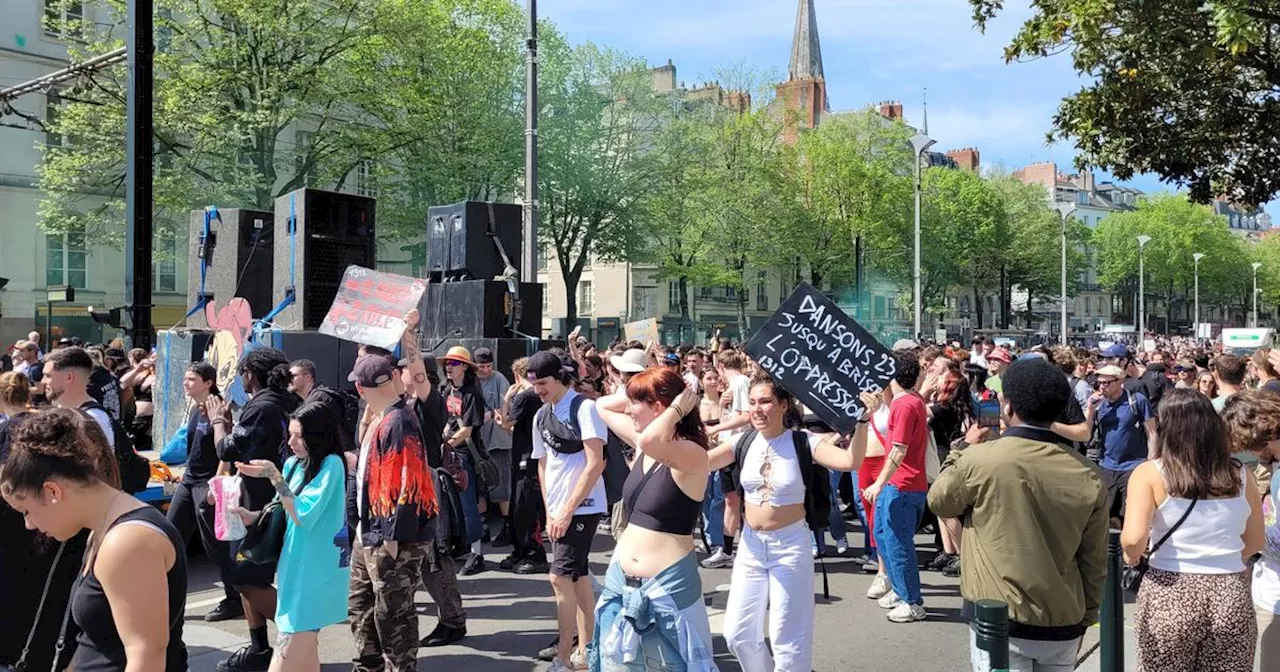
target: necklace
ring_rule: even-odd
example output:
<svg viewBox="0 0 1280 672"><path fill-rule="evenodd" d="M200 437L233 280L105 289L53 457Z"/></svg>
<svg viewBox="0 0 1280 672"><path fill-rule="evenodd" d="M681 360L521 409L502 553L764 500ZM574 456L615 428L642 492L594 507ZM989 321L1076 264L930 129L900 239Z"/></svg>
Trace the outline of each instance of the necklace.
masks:
<svg viewBox="0 0 1280 672"><path fill-rule="evenodd" d="M115 502L123 492L117 491L108 502L105 508L103 517L97 529L92 530L92 546L90 550L90 563L96 556L96 552L100 546L102 537L105 535L105 528L113 506Z"/></svg>

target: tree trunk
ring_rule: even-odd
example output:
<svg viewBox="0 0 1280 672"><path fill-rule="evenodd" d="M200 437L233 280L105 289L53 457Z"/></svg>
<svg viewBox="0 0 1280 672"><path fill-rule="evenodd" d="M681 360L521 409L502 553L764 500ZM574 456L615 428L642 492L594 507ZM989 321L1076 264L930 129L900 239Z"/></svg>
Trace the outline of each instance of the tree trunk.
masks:
<svg viewBox="0 0 1280 672"><path fill-rule="evenodd" d="M1011 294L1006 266L1002 265L1000 273L1000 287L999 292L1000 312L1000 325L1002 329L1008 329L1010 321L1011 301Z"/></svg>
<svg viewBox="0 0 1280 672"><path fill-rule="evenodd" d="M679 308L682 321L686 321L690 320L690 311L689 288L688 279L685 277L680 277L677 282L679 294Z"/></svg>
<svg viewBox="0 0 1280 672"><path fill-rule="evenodd" d="M974 302L975 308L975 313L977 328L981 328L983 323L983 311L982 298L976 285L973 289Z"/></svg>
<svg viewBox="0 0 1280 672"><path fill-rule="evenodd" d="M748 333L748 323L746 315L746 293L745 289L747 286L745 275L745 259L741 259L735 262L734 266L738 273L738 277L740 281L741 289L737 292L736 301L736 314L739 332L739 339L746 342Z"/></svg>
<svg viewBox="0 0 1280 672"><path fill-rule="evenodd" d="M566 333L558 335L562 338L566 337L573 328L577 326L577 311L578 309L576 291L580 280L581 271L566 270L562 265L563 280L566 294L565 325Z"/></svg>

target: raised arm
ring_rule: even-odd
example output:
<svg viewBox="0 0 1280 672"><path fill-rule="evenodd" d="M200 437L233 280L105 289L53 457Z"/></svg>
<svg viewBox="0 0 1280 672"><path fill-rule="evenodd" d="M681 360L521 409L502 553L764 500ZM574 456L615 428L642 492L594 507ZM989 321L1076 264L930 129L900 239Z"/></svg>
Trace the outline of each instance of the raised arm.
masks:
<svg viewBox="0 0 1280 672"><path fill-rule="evenodd" d="M670 466L674 469L688 473L703 473L708 461L706 450L691 441L679 439L675 436L676 427L684 416L694 411L698 404L698 397L691 388L687 388L641 432L635 447L642 453Z"/></svg>
<svg viewBox="0 0 1280 672"><path fill-rule="evenodd" d="M418 310L413 308L405 316L406 327L401 340L401 350L402 356L406 361L406 368L412 377L412 383L409 387L409 391L412 396L420 400L425 400L431 393L431 384L427 376L418 341L418 333L417 326L420 320Z"/></svg>
<svg viewBox="0 0 1280 672"><path fill-rule="evenodd" d="M626 444L634 448L638 448L639 436L636 431L634 423L626 411L629 402L623 390L596 400L596 409L600 417L611 431Z"/></svg>

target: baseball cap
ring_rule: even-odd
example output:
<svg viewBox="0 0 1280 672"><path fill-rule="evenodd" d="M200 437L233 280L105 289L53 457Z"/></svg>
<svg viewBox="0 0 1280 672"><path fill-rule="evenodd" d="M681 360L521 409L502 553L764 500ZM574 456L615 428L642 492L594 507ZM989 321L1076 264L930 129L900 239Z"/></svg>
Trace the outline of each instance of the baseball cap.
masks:
<svg viewBox="0 0 1280 672"><path fill-rule="evenodd" d="M990 354L986 355L987 362L996 361L1000 361L1006 363L1012 363L1012 356L1006 348L1002 347L996 347Z"/></svg>
<svg viewBox="0 0 1280 672"><path fill-rule="evenodd" d="M638 373L642 372L647 368L648 360L648 355L643 349L633 348L625 351L619 355L610 356L610 363L617 370L623 373Z"/></svg>
<svg viewBox="0 0 1280 672"><path fill-rule="evenodd" d="M109 358L120 359L124 359L126 355L123 349L117 348L107 348L104 352L104 356Z"/></svg>
<svg viewBox="0 0 1280 672"><path fill-rule="evenodd" d="M918 349L919 345L915 340L903 338L896 341L891 348L894 351Z"/></svg>
<svg viewBox="0 0 1280 672"><path fill-rule="evenodd" d="M663 359L664 363L671 365L679 365L681 361L680 356L675 353L667 353Z"/></svg>
<svg viewBox="0 0 1280 672"><path fill-rule="evenodd" d="M494 361L494 355L492 350L487 347L479 347L473 353L473 357L476 364L492 364Z"/></svg>
<svg viewBox="0 0 1280 672"><path fill-rule="evenodd" d="M565 371L565 365L562 359L550 351L540 351L529 358L528 365L528 376L530 380L553 377L558 377Z"/></svg>
<svg viewBox="0 0 1280 672"><path fill-rule="evenodd" d="M1108 377L1122 380L1126 378L1126 374L1124 370L1117 366L1113 365L1107 365L1096 370L1096 375L1100 377Z"/></svg>
<svg viewBox="0 0 1280 672"><path fill-rule="evenodd" d="M364 387L377 387L392 381L395 371L392 363L386 356L365 354L357 359L352 371L348 377L348 382L354 382Z"/></svg>
<svg viewBox="0 0 1280 672"><path fill-rule="evenodd" d="M1131 354L1127 346L1119 343L1114 343L1101 351L1101 356L1108 359L1115 358L1131 358Z"/></svg>

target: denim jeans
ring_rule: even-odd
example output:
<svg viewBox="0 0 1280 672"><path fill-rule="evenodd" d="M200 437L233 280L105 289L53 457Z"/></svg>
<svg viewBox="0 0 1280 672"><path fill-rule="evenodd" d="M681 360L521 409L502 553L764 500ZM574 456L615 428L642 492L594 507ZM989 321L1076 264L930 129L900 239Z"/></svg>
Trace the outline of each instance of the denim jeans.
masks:
<svg viewBox="0 0 1280 672"><path fill-rule="evenodd" d="M876 501L875 538L880 556L884 561L887 575L894 591L905 603L918 605L923 604L914 536L926 505L926 492L905 492L892 485L885 485Z"/></svg>
<svg viewBox="0 0 1280 672"><path fill-rule="evenodd" d="M484 533L484 522L479 512L478 505L478 479L469 455L464 452L458 452L457 457L468 475L468 484L466 489L459 493L466 526L467 543L473 543L480 540Z"/></svg>
<svg viewBox="0 0 1280 672"><path fill-rule="evenodd" d="M618 561L611 563L606 574L604 588L595 610L595 633L588 652L589 669L601 672L683 672L689 668L704 669L703 663L713 658L711 630L702 595L702 585L695 556L691 554L659 573L639 588L627 585L625 576ZM634 629L640 638L636 658L630 662L610 658L608 640L619 625ZM649 582L657 583L680 611L675 612L647 603L646 589ZM687 661L681 640L691 637L702 641L696 642L683 641L702 657Z"/></svg>
<svg viewBox="0 0 1280 672"><path fill-rule="evenodd" d="M863 529L863 544L867 558L871 562L876 562L878 557L874 542L874 531L868 523L868 522L860 491L857 491L853 501L858 519ZM858 473L854 471L853 476L854 483L858 483Z"/></svg>
<svg viewBox="0 0 1280 672"><path fill-rule="evenodd" d="M829 527L827 531L835 542L847 541L846 525L840 507L838 491L843 472L831 470L829 471L831 508L829 519ZM817 547L819 551L825 553L826 549L826 532L820 530L814 532Z"/></svg>
<svg viewBox="0 0 1280 672"><path fill-rule="evenodd" d="M714 471L709 474L707 489L702 505L704 521L704 527L708 544L713 547L724 547L724 517L725 501L719 480L719 472Z"/></svg>

